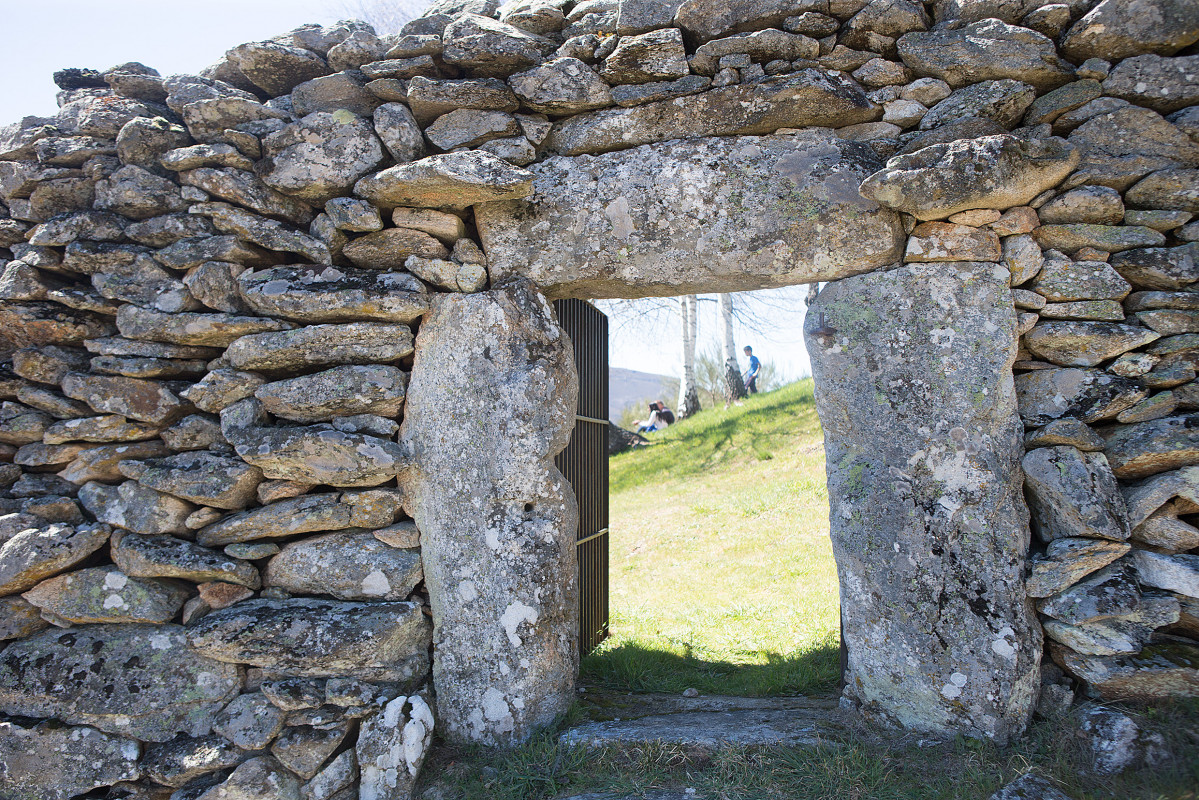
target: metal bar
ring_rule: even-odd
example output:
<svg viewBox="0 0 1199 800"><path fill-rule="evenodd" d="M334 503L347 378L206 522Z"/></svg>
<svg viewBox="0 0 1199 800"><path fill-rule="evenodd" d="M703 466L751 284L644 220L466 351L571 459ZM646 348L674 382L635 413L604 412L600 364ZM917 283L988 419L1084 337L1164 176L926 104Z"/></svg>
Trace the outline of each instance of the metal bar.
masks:
<svg viewBox="0 0 1199 800"><path fill-rule="evenodd" d="M577 547L596 539L609 533L609 529L607 527L584 538L580 539L575 543Z"/></svg>
<svg viewBox="0 0 1199 800"><path fill-rule="evenodd" d="M598 424L606 426L610 424L609 420L580 415L576 415L576 421Z"/></svg>

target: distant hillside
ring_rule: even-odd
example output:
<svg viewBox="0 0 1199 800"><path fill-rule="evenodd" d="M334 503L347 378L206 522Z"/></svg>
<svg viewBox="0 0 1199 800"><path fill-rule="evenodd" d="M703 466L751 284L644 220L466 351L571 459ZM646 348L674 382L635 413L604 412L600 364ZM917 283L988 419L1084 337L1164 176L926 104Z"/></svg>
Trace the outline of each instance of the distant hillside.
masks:
<svg viewBox="0 0 1199 800"><path fill-rule="evenodd" d="M609 368L609 418L614 421L618 419L623 409L632 404L640 405L663 399L672 409L677 399L678 379L669 376L618 368Z"/></svg>

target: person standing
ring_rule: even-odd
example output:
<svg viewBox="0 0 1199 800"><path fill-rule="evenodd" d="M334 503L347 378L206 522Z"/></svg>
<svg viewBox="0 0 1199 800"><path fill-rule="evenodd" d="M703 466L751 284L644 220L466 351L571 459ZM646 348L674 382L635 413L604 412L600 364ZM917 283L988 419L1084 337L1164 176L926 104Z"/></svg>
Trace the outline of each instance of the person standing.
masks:
<svg viewBox="0 0 1199 800"><path fill-rule="evenodd" d="M747 345L743 350L749 362L749 367L744 376L744 382L747 393L751 394L757 393L756 380L761 367L760 360L752 354L752 347Z"/></svg>

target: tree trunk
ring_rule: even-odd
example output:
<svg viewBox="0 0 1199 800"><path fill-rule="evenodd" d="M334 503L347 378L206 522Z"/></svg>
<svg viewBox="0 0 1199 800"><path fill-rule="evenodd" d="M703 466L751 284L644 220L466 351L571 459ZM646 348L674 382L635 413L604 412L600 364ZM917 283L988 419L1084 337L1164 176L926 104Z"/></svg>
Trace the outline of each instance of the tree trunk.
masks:
<svg viewBox="0 0 1199 800"><path fill-rule="evenodd" d="M695 373L695 353L698 323L697 312L698 301L696 295L685 295L680 298L680 309L682 320L683 365L677 408L679 419L690 417L701 409Z"/></svg>
<svg viewBox="0 0 1199 800"><path fill-rule="evenodd" d="M731 294L725 293L719 295L721 318L723 327L722 348L722 356L724 367L726 406L735 401L746 397L746 391L737 359L733 330L733 306Z"/></svg>

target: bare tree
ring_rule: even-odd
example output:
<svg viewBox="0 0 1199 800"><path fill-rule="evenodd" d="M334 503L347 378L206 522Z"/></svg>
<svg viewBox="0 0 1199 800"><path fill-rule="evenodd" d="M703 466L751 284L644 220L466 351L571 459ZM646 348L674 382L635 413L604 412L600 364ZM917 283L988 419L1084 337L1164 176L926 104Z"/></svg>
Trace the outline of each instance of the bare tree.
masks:
<svg viewBox="0 0 1199 800"><path fill-rule="evenodd" d="M432 0L339 0L330 6L332 12L345 18L362 20L372 25L378 35L397 34L406 23L421 16Z"/></svg>
<svg viewBox="0 0 1199 800"><path fill-rule="evenodd" d="M682 375L677 406L679 419L691 416L700 410L700 405L695 372L695 355L698 326L698 297L693 294L680 297L680 314L682 318L682 344L683 348L682 365Z"/></svg>
<svg viewBox="0 0 1199 800"><path fill-rule="evenodd" d="M726 396L726 405L746 397L746 391L737 358L733 325L733 303L732 294L723 293L719 295L721 320L723 335L721 340L722 348L722 360L724 364Z"/></svg>

